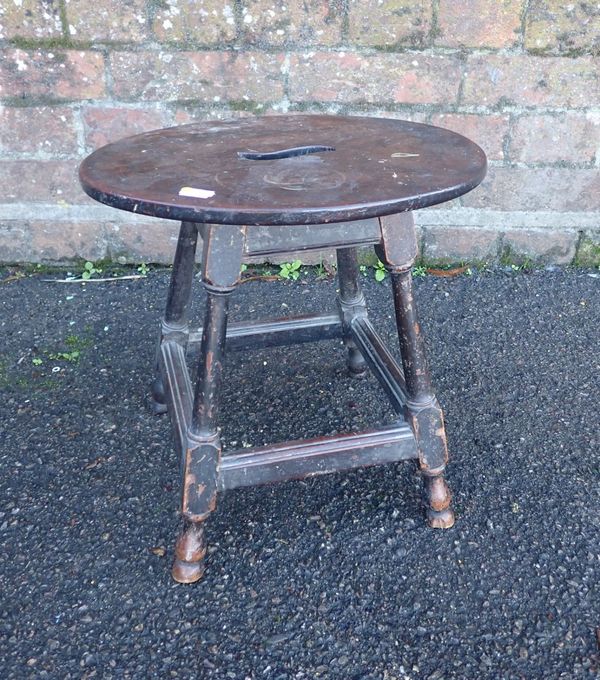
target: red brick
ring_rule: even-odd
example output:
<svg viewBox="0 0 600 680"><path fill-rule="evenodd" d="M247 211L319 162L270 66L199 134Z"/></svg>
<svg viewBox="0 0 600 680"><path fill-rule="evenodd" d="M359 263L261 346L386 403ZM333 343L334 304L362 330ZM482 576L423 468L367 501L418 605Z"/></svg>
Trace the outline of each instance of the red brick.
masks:
<svg viewBox="0 0 600 680"><path fill-rule="evenodd" d="M59 221L61 222L33 221L30 225L31 251L31 262L65 262L76 259L95 261L106 258L107 253L105 228L103 223L82 221L78 222Z"/></svg>
<svg viewBox="0 0 600 680"><path fill-rule="evenodd" d="M47 2L43 0L22 0L18 3L7 0L0 4L0 39L9 39L17 37L43 39L62 37L62 27L58 2Z"/></svg>
<svg viewBox="0 0 600 680"><path fill-rule="evenodd" d="M23 221L10 221L6 222L0 222L0 262L9 264L27 262L31 261L31 247L30 228L28 223Z"/></svg>
<svg viewBox="0 0 600 680"><path fill-rule="evenodd" d="M489 160L503 160L504 156L503 147L505 137L508 133L509 121L509 115L442 114L435 114L431 120L432 124L452 130L467 137L481 146L484 150Z"/></svg>
<svg viewBox="0 0 600 680"><path fill-rule="evenodd" d="M351 53L326 53L319 52L292 56L290 70L290 98L295 101L336 101L346 103L366 102L370 103L387 102L417 104L451 103L456 101L460 79L460 64L456 56L413 54L376 54L366 55Z"/></svg>
<svg viewBox="0 0 600 680"><path fill-rule="evenodd" d="M247 111L224 107L206 107L202 105L188 104L174 105L172 119L172 125L183 125L201 121L238 119L260 115L270 116L287 115L278 105L256 105L256 110ZM428 124L430 114L425 111L413 110L390 111L385 109L370 108L368 112L359 108L354 110L349 110L346 115L353 116L370 116L378 118L386 118ZM302 107L302 114L322 114L322 107L318 103L313 106Z"/></svg>
<svg viewBox="0 0 600 680"><path fill-rule="evenodd" d="M360 45L381 47L400 46L422 46L427 42L432 22L432 3L428 0L349 0L349 33L350 41Z"/></svg>
<svg viewBox="0 0 600 680"><path fill-rule="evenodd" d="M0 107L0 150L13 153L27 153L43 155L69 155L76 154L78 149L73 110L67 107L54 107L50 106L32 107Z"/></svg>
<svg viewBox="0 0 600 680"><path fill-rule="evenodd" d="M104 96L104 61L101 53L90 51L41 51L26 51L18 49L0 50L0 96L5 97L31 98L44 97L55 100L68 99L84 99Z"/></svg>
<svg viewBox="0 0 600 680"><path fill-rule="evenodd" d="M165 263L172 263L179 230L179 226L177 222L170 220L153 220L152 222L126 223L108 225L107 232L108 246L111 259L123 258L128 262Z"/></svg>
<svg viewBox="0 0 600 680"><path fill-rule="evenodd" d="M209 102L218 101L241 100L262 102L280 99L283 95L283 55L254 52L113 52L110 56L114 81L114 91L116 96L125 100L154 100L158 101L196 99Z"/></svg>
<svg viewBox="0 0 600 680"><path fill-rule="evenodd" d="M264 45L275 45L279 46L291 43L304 46L313 45L334 45L340 43L344 12L342 0L306 0L302 2L290 2L286 4L272 0L244 0L242 10L243 38L248 42Z"/></svg>
<svg viewBox="0 0 600 680"><path fill-rule="evenodd" d="M236 36L236 30L233 1L213 0L166 0L156 11L153 21L153 31L160 41L170 42L193 41L201 44L216 45L233 40Z"/></svg>
<svg viewBox="0 0 600 680"><path fill-rule="evenodd" d="M600 211L600 173L595 169L498 167L490 167L486 178L478 188L463 197L463 205L470 207L487 208L505 210L540 211Z"/></svg>
<svg viewBox="0 0 600 680"><path fill-rule="evenodd" d="M525 35L525 45L526 49L550 51L556 53L576 51L585 51L597 54L600 50L600 12L598 4L593 2L572 2L566 3L561 0L530 0L527 16Z"/></svg>
<svg viewBox="0 0 600 680"><path fill-rule="evenodd" d="M426 227L423 231L423 257L427 260L437 260L455 263L466 261L493 259L497 256L499 232L493 230L481 228L431 227Z"/></svg>
<svg viewBox="0 0 600 680"><path fill-rule="evenodd" d="M513 127L510 149L510 160L524 162L570 162L589 163L594 161L600 142L600 116L596 114L562 113L554 115L529 115L518 118Z"/></svg>
<svg viewBox="0 0 600 680"><path fill-rule="evenodd" d="M502 245L512 256L519 256L554 264L570 264L574 259L579 236L577 231L529 230L509 230L504 233Z"/></svg>
<svg viewBox="0 0 600 680"><path fill-rule="evenodd" d="M262 115L280 115L281 111L276 111L271 107L267 105L257 105L256 110L248 111L243 111L226 108L199 108L192 106L180 106L176 107L173 115L173 125L182 125L200 121L237 119L252 116L258 113Z"/></svg>
<svg viewBox="0 0 600 680"><path fill-rule="evenodd" d="M483 54L468 57L464 87L463 103L484 106L513 105L560 107L568 107L573 108L590 106L590 102L598 101L600 97L600 87L597 61L590 57L572 58L548 57L536 57L525 55Z"/></svg>
<svg viewBox="0 0 600 680"><path fill-rule="evenodd" d="M91 150L131 135L167 126L170 122L168 114L164 111L156 109L131 109L120 107L94 107L90 106L84 108L82 112L85 129L85 138L87 147Z"/></svg>
<svg viewBox="0 0 600 680"><path fill-rule="evenodd" d="M139 42L147 38L146 0L98 0L66 0L66 6L67 20L69 33L72 38L78 40Z"/></svg>
<svg viewBox="0 0 600 680"><path fill-rule="evenodd" d="M519 34L524 0L440 0L438 15L439 36L435 40L436 45L452 47L475 47L500 48L512 46L519 41Z"/></svg>
<svg viewBox="0 0 600 680"><path fill-rule="evenodd" d="M67 208L69 204L91 202L80 187L77 176L78 160L63 161L1 160L0 165L0 186L2 186L2 202L9 203L36 202L57 203Z"/></svg>

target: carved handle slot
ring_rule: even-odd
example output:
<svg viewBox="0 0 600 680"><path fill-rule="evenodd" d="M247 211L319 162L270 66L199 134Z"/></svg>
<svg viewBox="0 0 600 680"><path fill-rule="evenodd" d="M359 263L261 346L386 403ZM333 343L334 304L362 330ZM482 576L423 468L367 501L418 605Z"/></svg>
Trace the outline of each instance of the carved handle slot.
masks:
<svg viewBox="0 0 600 680"><path fill-rule="evenodd" d="M238 156L243 159L252 160L274 160L306 155L315 153L335 151L335 147L322 145L311 145L307 146L297 147L269 152L238 152Z"/></svg>

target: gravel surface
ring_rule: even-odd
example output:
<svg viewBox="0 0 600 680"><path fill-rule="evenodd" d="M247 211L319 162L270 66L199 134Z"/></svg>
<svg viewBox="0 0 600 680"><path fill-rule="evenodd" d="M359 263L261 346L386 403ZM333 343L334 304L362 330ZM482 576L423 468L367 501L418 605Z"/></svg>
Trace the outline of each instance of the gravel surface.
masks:
<svg viewBox="0 0 600 680"><path fill-rule="evenodd" d="M451 456L448 477L455 499L457 526L446 532L427 529L420 503L421 481L411 462L223 494L209 525L210 552L205 580L191 587L172 583L169 572L178 523L178 479L168 420L150 415L147 400L156 335L168 281L167 272L151 272L146 280L100 284L54 284L35 277L0 284L0 665L2 678L173 678L406 680L596 678L600 667L596 632L600 624L600 421L598 398L600 391L600 277L591 271L537 271L530 273L498 271L448 279L428 276L415 282L439 400L445 409ZM370 426L391 420L392 414L373 379L356 380L345 376L343 347L330 341L296 348L228 355L222 415L224 441L229 448ZM296 282L252 283L240 287L233 302L234 319L326 309L335 287L308 274ZM372 318L384 337L394 341L390 287L364 279Z"/></svg>

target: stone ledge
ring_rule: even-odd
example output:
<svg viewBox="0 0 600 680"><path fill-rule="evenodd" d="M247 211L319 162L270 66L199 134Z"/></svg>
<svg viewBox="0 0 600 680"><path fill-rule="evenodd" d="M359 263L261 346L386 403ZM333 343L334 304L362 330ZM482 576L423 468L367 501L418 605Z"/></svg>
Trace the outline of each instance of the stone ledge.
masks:
<svg viewBox="0 0 600 680"><path fill-rule="evenodd" d="M67 208L35 205L0 206L0 263L68 263L73 261L110 259L124 263L149 262L167 265L172 262L178 230L178 222L133 215L99 206L71 206ZM574 263L589 266L600 264L600 216L596 213L526 213L459 209L453 210L420 211L416 213L422 258L426 262L494 262L508 257L562 265ZM276 263L298 258L307 264L332 261L331 251L315 251L308 253L292 253L255 260ZM365 255L365 263L373 258Z"/></svg>
<svg viewBox="0 0 600 680"><path fill-rule="evenodd" d="M477 227L500 230L528 228L541 229L573 229L577 230L596 229L600 228L600 212L596 211L507 211L479 208L456 207L451 209L434 207L414 212L416 224L421 227ZM0 203L0 224L9 221L35 221L46 220L56 222L96 222L137 224L166 223L168 221L115 209L93 202L78 204L43 202Z"/></svg>

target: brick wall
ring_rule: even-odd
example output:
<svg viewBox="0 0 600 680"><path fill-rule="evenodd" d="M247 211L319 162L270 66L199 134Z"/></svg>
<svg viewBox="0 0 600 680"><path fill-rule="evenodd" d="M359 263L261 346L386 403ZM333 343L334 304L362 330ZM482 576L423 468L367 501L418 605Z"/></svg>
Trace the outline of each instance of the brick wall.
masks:
<svg viewBox="0 0 600 680"><path fill-rule="evenodd" d="M600 89L598 68L600 48L600 5L596 2L561 3L556 0L302 0L279 3L269 0L1 0L0 15L0 261L63 261L75 258L162 262L170 258L176 225L138 217L93 203L80 191L75 172L80 159L100 145L134 132L201 119L289 111L384 115L437 124L464 133L482 145L490 159L489 175L481 188L454 203L417 213L423 256L429 260L495 259L507 254L558 263L596 263L600 257Z"/></svg>

